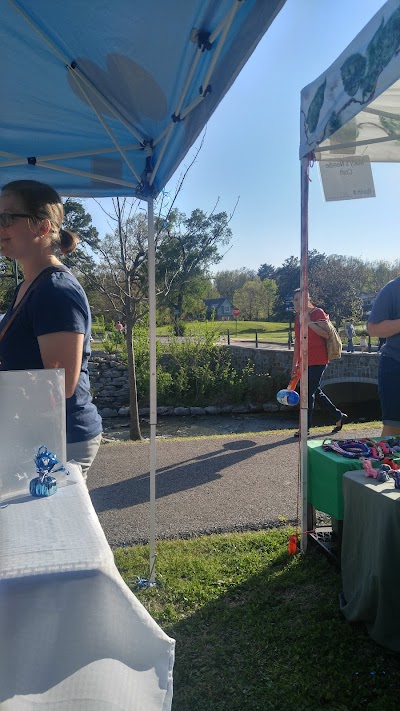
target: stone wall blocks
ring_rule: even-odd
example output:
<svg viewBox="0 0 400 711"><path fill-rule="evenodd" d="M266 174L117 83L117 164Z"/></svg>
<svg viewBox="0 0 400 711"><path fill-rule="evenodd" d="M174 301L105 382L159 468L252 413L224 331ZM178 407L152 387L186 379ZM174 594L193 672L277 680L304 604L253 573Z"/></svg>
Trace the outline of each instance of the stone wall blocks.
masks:
<svg viewBox="0 0 400 711"><path fill-rule="evenodd" d="M206 413L209 415L217 415L221 413L222 412L222 408L217 406L211 405L212 406L207 406L204 408Z"/></svg>
<svg viewBox="0 0 400 711"><path fill-rule="evenodd" d="M192 416L196 416L205 415L206 413L206 409L202 407L198 407L194 406L196 407L190 407L190 413Z"/></svg>
<svg viewBox="0 0 400 711"><path fill-rule="evenodd" d="M99 413L101 417L106 418L118 417L118 412L116 409L112 408L104 408L99 410Z"/></svg>
<svg viewBox="0 0 400 711"><path fill-rule="evenodd" d="M185 416L190 415L190 408L188 407L181 407L179 406L174 408L174 415L181 416Z"/></svg>

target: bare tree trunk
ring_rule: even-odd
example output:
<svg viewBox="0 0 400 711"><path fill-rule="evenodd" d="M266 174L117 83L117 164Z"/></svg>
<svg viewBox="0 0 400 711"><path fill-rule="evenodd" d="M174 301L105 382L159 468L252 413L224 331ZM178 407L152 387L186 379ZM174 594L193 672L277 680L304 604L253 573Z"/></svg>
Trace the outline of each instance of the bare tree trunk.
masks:
<svg viewBox="0 0 400 711"><path fill-rule="evenodd" d="M128 363L129 398L130 402L130 440L142 440L139 419L136 376L134 351L132 333L132 324L133 326L131 295L130 281L126 263L126 245L123 234L121 208L118 197L115 205L117 205L118 229L120 247L121 261L124 267L125 281L125 304L126 326L127 359Z"/></svg>
<svg viewBox="0 0 400 711"><path fill-rule="evenodd" d="M126 336L127 344L128 370L130 405L130 439L136 441L142 439L140 427L138 407L136 376L135 365L135 357L132 336L132 321L129 313L126 326L127 330Z"/></svg>

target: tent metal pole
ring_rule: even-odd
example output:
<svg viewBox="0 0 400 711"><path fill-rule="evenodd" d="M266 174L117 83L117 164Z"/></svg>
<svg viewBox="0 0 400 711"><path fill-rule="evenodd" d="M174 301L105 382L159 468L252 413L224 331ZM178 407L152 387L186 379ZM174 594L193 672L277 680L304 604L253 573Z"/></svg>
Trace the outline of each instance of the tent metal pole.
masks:
<svg viewBox="0 0 400 711"><path fill-rule="evenodd" d="M301 549L304 553L307 548L307 506L308 480L307 457L308 411L308 327L307 323L308 315L308 213L309 191L309 157L307 156L301 159L301 249L300 272L301 303L300 318L300 365L301 373L300 380L301 384L300 395L300 462L301 536Z"/></svg>
<svg viewBox="0 0 400 711"><path fill-rule="evenodd" d="M149 292L149 324L150 346L150 542L150 573L149 580L150 584L155 582L155 564L156 560L155 547L155 541L156 537L155 532L156 525L155 516L155 505L156 445L157 405L156 360L156 301L155 278L155 255L154 204L153 199L148 199L148 270Z"/></svg>

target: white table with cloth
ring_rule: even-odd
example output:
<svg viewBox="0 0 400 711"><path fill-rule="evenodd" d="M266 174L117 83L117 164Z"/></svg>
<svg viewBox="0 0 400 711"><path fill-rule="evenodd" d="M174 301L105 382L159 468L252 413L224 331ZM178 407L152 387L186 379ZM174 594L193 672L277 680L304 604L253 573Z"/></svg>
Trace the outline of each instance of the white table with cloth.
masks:
<svg viewBox="0 0 400 711"><path fill-rule="evenodd" d="M164 633L122 580L78 469L73 467L74 471L65 484L50 498L34 498L28 495L1 501L0 506L0 708L4 711L119 711L169 711L172 701L172 675L175 642Z"/></svg>
<svg viewBox="0 0 400 711"><path fill-rule="evenodd" d="M365 476L363 471L348 471L343 477L344 515L341 555L341 566L343 598L341 602L341 609L347 619L352 622L364 622L372 639L391 650L400 651L400 619L398 606L400 583L400 490L394 489L394 479L382 484Z"/></svg>

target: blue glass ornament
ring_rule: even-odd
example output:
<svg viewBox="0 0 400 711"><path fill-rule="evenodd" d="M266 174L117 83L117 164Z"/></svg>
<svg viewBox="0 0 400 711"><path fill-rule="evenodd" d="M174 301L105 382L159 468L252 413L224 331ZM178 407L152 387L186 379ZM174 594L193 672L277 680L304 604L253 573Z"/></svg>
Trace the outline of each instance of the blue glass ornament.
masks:
<svg viewBox="0 0 400 711"><path fill-rule="evenodd" d="M46 475L43 477L39 476L31 480L29 486L31 495L35 497L47 497L52 495L56 493L57 489L57 484L56 479L52 476Z"/></svg>
<svg viewBox="0 0 400 711"><path fill-rule="evenodd" d="M37 497L47 497L56 493L57 489L57 483L55 477L50 474L52 473L68 472L64 466L59 463L55 454L49 451L45 446L40 446L34 459L37 471L39 476L31 480L29 488L32 496Z"/></svg>

